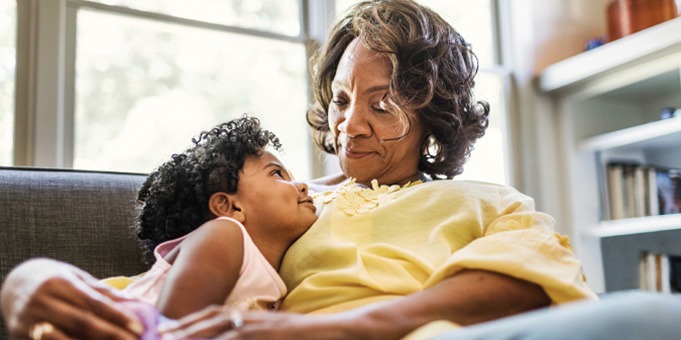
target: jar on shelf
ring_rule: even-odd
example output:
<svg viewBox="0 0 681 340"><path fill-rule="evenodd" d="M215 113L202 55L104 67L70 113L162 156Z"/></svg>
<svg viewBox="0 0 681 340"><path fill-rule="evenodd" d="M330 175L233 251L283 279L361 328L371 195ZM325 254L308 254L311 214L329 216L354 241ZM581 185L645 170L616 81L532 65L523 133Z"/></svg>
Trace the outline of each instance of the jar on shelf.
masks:
<svg viewBox="0 0 681 340"><path fill-rule="evenodd" d="M608 40L612 41L655 25L674 18L678 16L679 12L675 0L611 0L607 6Z"/></svg>

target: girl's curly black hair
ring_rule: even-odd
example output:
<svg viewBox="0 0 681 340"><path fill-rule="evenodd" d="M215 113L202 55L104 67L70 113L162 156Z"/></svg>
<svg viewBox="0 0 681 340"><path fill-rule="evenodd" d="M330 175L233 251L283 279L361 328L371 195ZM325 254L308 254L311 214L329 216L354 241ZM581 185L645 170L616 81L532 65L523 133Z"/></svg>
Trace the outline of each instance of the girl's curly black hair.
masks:
<svg viewBox="0 0 681 340"><path fill-rule="evenodd" d="M316 54L312 67L314 96L315 103L306 114L316 144L328 153L335 154L334 142L330 132L327 112L333 97L332 84L340 60L347 47L354 39L358 39L373 51L387 56L392 64L392 72L388 99L391 105L402 111L414 110L428 135L420 150L419 170L434 179L451 178L461 173L476 140L483 136L488 125L489 105L483 101L476 101L473 95L474 79L478 70L477 58L461 35L435 12L411 0L374 0L356 3L332 30L324 48Z"/></svg>
<svg viewBox="0 0 681 340"><path fill-rule="evenodd" d="M276 150L282 149L279 140L272 132L261 129L258 118L244 116L219 125L212 129L201 133L198 137L192 139L194 146L179 154L172 155L171 160L164 163L149 175L138 192L139 211L135 225L137 236L145 252L145 260L149 263L153 263L153 250L160 243L180 237L194 230L204 223L214 218L208 207L208 202L211 195L216 192L236 193L240 172L247 156L256 155L269 144Z"/></svg>

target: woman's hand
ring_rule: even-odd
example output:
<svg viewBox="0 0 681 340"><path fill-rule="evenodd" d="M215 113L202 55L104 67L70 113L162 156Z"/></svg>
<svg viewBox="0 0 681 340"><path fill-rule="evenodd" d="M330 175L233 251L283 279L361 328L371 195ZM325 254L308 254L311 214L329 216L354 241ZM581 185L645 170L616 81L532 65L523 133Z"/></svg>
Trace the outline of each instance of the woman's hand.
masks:
<svg viewBox="0 0 681 340"><path fill-rule="evenodd" d="M122 300L115 290L103 284L87 273L70 264L47 259L34 259L23 263L12 270L4 282L1 293L2 313L12 339L48 338L53 339L72 338L93 339L137 339L143 330L141 323L133 316L116 307L116 301Z"/></svg>
<svg viewBox="0 0 681 340"><path fill-rule="evenodd" d="M316 339L320 338L333 339L361 338L361 333L353 334L352 322L350 313L346 313L323 315L306 315L293 313L264 311L242 312L223 306L211 306L185 317L177 323L167 327L163 327L158 331L164 336L172 339L181 338L251 339L262 339L266 340L277 339Z"/></svg>
<svg viewBox="0 0 681 340"><path fill-rule="evenodd" d="M539 286L501 274L477 270L463 270L429 289L403 297L374 303L336 314L327 314L309 315L281 312L254 312L240 313L224 306L212 306L187 316L175 324L160 331L171 338L198 337L241 339L333 339L398 339L424 325L436 320L448 320L461 325L468 325L496 319L549 305L550 300Z"/></svg>

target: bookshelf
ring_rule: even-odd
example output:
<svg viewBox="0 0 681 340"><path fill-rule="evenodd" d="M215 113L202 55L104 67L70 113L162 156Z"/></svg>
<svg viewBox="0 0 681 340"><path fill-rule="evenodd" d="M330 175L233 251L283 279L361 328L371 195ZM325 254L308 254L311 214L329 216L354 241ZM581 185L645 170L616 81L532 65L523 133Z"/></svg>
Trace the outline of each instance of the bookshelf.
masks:
<svg viewBox="0 0 681 340"><path fill-rule="evenodd" d="M681 108L681 33L681 17L679 17L551 65L536 79L539 91L553 102L559 128L560 150L564 173L557 175L566 180L566 190L561 195L562 204L567 212L565 222L570 225L571 237L577 255L582 259L590 285L598 292L638 287L616 281L623 277L629 277L638 272L638 265L631 266L627 261L613 260L612 254L630 253L622 258L638 257L638 251L661 252L656 245L665 244L664 251L671 251L681 255L681 243L666 244L663 239L681 239L681 214L653 216L609 220L605 165L615 160L671 168L681 168L681 117L660 120L659 115L664 107ZM645 241L646 248L622 247L618 239L626 239L629 244L637 244L637 240ZM611 249L619 244L622 249Z"/></svg>

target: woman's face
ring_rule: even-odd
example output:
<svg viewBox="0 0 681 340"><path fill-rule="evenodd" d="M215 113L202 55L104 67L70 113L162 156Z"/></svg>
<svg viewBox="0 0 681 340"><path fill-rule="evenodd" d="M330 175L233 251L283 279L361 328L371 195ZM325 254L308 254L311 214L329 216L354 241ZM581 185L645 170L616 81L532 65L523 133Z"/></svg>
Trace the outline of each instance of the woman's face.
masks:
<svg viewBox="0 0 681 340"><path fill-rule="evenodd" d="M345 176L357 178L357 182L369 185L372 179L377 179L380 184L400 184L418 179L418 166L421 150L420 146L423 139L423 129L414 112L407 112L410 124L394 113L388 112L387 99L391 73L391 65L389 59L370 50L356 38L347 48L341 58L332 85L333 99L328 109L329 122L341 168Z"/></svg>

